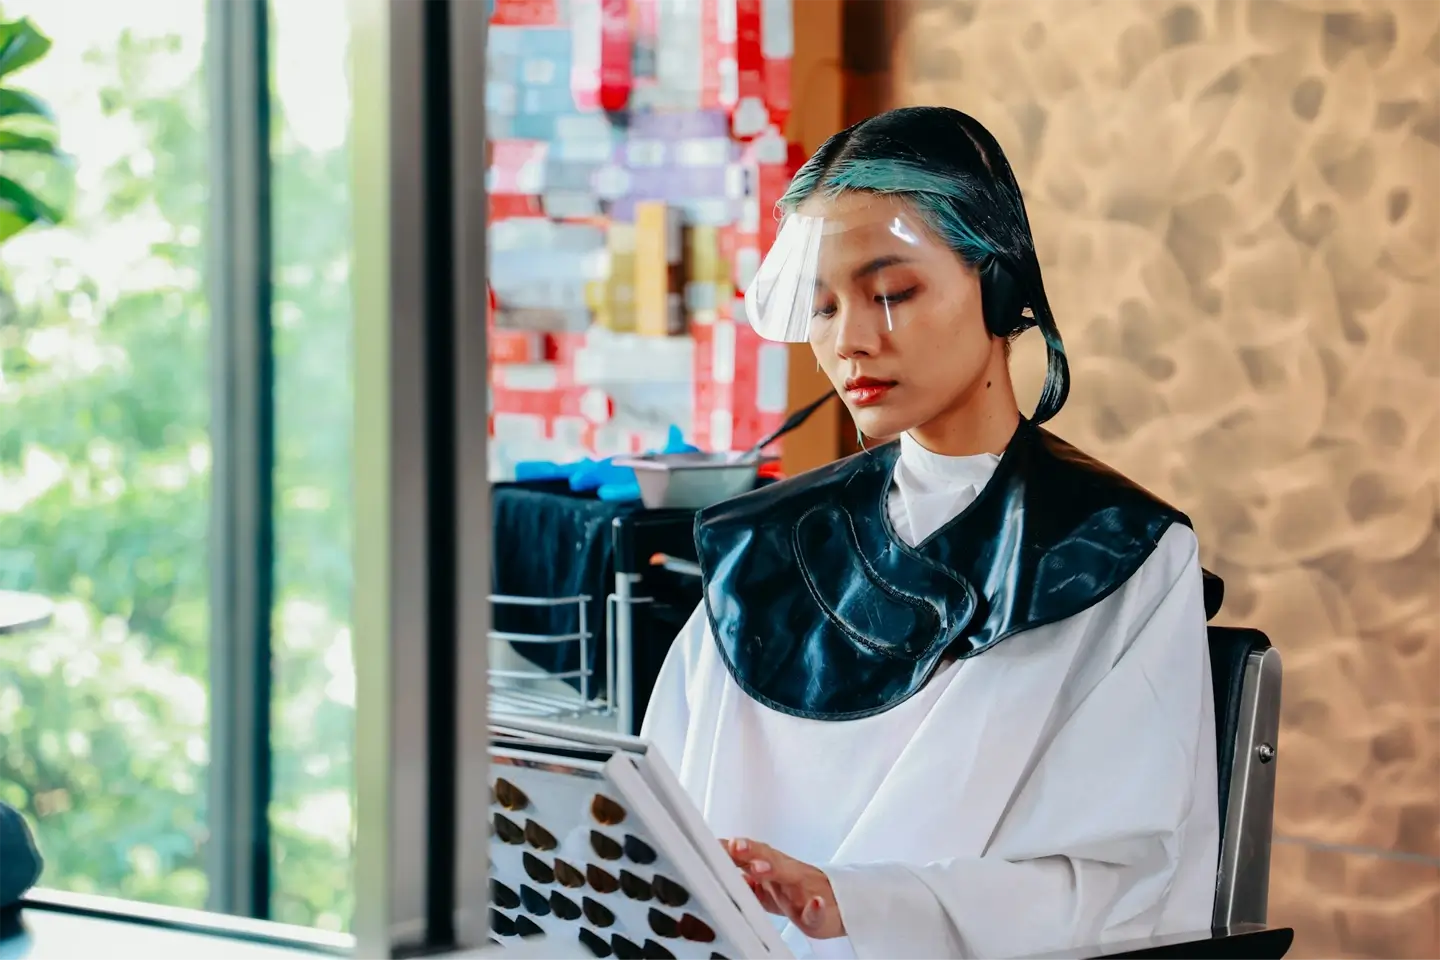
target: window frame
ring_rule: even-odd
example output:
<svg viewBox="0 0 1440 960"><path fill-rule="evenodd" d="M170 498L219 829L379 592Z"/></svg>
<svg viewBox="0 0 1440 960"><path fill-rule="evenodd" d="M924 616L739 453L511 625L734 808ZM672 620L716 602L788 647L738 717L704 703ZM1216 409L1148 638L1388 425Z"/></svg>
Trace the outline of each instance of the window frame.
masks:
<svg viewBox="0 0 1440 960"><path fill-rule="evenodd" d="M47 889L34 889L26 894L20 919L22 927L25 913L37 911L114 922L117 927L113 943L119 955L125 955L123 928L136 925L192 935L209 936L281 949L348 957L354 953L355 939L350 935L247 917L161 905L101 895L79 894ZM48 954L42 940L38 945L41 956Z"/></svg>
<svg viewBox="0 0 1440 960"><path fill-rule="evenodd" d="M487 642L491 521L488 469L485 78L489 4L465 0L351 0L353 246L351 294L355 304L354 591L352 630L356 676L354 936L270 922L270 738L275 456L268 0L209 0L206 68L212 114L210 241L213 387L211 791L210 909L202 911L37 888L21 901L24 910L114 921L119 945L125 924L366 958L429 955L485 946L488 935L488 817L467 814L489 807Z"/></svg>
<svg viewBox="0 0 1440 960"><path fill-rule="evenodd" d="M210 115L210 184L207 293L211 318L211 358L210 689L209 840L206 853L210 912L262 919L270 918L272 858L269 817L272 788L271 712L275 543L275 366L273 345L269 23L268 0L208 0L206 68Z"/></svg>
<svg viewBox="0 0 1440 960"><path fill-rule="evenodd" d="M491 522L488 469L488 377L486 335L485 57L489 4L466 0L352 0L356 257L356 602L354 624L357 688L356 956L387 958L482 947L488 935L488 818L479 813L489 806L487 642Z"/></svg>

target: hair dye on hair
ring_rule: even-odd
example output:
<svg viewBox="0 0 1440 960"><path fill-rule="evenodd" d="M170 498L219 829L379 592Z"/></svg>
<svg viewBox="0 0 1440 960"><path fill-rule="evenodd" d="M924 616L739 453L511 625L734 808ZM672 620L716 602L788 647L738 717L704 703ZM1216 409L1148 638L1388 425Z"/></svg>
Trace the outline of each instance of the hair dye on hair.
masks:
<svg viewBox="0 0 1440 960"><path fill-rule="evenodd" d="M904 198L956 255L979 271L987 325L994 335L1011 340L1031 326L1038 326L1047 344L1047 377L1032 420L1042 424L1059 412L1069 393L1069 372L1063 342L1047 299L1021 192L1001 147L978 121L959 111L942 107L907 107L880 114L830 137L798 171L780 202L781 214L789 213L814 196L831 197L850 190Z"/></svg>

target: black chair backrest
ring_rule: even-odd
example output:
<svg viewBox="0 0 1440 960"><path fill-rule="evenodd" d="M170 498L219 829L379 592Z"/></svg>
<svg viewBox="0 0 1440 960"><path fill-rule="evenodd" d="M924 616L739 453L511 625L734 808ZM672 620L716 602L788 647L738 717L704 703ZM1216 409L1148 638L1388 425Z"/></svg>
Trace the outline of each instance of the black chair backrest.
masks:
<svg viewBox="0 0 1440 960"><path fill-rule="evenodd" d="M1220 820L1222 843L1225 835L1231 777L1234 764L1246 666L1251 654L1266 651L1271 645L1265 634L1256 629L1213 626L1207 627L1216 715L1216 726Z"/></svg>

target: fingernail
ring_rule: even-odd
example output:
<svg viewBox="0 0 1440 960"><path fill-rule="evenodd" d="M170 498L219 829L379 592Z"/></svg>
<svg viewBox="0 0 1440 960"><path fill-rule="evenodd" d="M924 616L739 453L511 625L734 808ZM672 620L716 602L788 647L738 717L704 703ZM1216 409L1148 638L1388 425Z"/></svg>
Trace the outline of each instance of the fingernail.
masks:
<svg viewBox="0 0 1440 960"><path fill-rule="evenodd" d="M819 919L825 903L819 897L810 899L802 913L802 919L806 924L811 925L815 924Z"/></svg>
<svg viewBox="0 0 1440 960"><path fill-rule="evenodd" d="M739 852L744 852L749 849L749 845L747 841L743 839L734 840L733 842L734 849Z"/></svg>
<svg viewBox="0 0 1440 960"><path fill-rule="evenodd" d="M751 863L751 868L754 873L761 874L770 872L772 866L766 861L758 860Z"/></svg>

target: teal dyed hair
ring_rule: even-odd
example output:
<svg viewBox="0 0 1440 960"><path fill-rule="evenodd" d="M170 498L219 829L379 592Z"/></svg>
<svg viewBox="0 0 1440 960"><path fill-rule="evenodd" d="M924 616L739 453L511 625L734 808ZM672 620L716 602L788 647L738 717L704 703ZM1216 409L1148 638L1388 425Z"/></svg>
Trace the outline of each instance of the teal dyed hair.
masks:
<svg viewBox="0 0 1440 960"><path fill-rule="evenodd" d="M895 158L843 160L828 170L812 169L799 171L779 203L783 212L790 212L819 190L823 195L830 196L849 190L904 196L942 240L971 265L977 265L998 253L995 244L979 233L958 213L956 200L967 194L973 195L979 192L977 184L965 182L968 178L949 175Z"/></svg>
<svg viewBox="0 0 1440 960"><path fill-rule="evenodd" d="M828 197L851 190L904 198L956 254L979 271L985 322L993 334L1011 340L1033 325L1039 327L1047 345L1047 377L1032 420L1041 424L1059 412L1069 394L1069 370L1063 343L1045 293L1026 211L1017 182L1000 146L980 123L957 110L938 107L909 107L877 115L828 139L796 174L779 204L781 213L789 213L814 196Z"/></svg>

